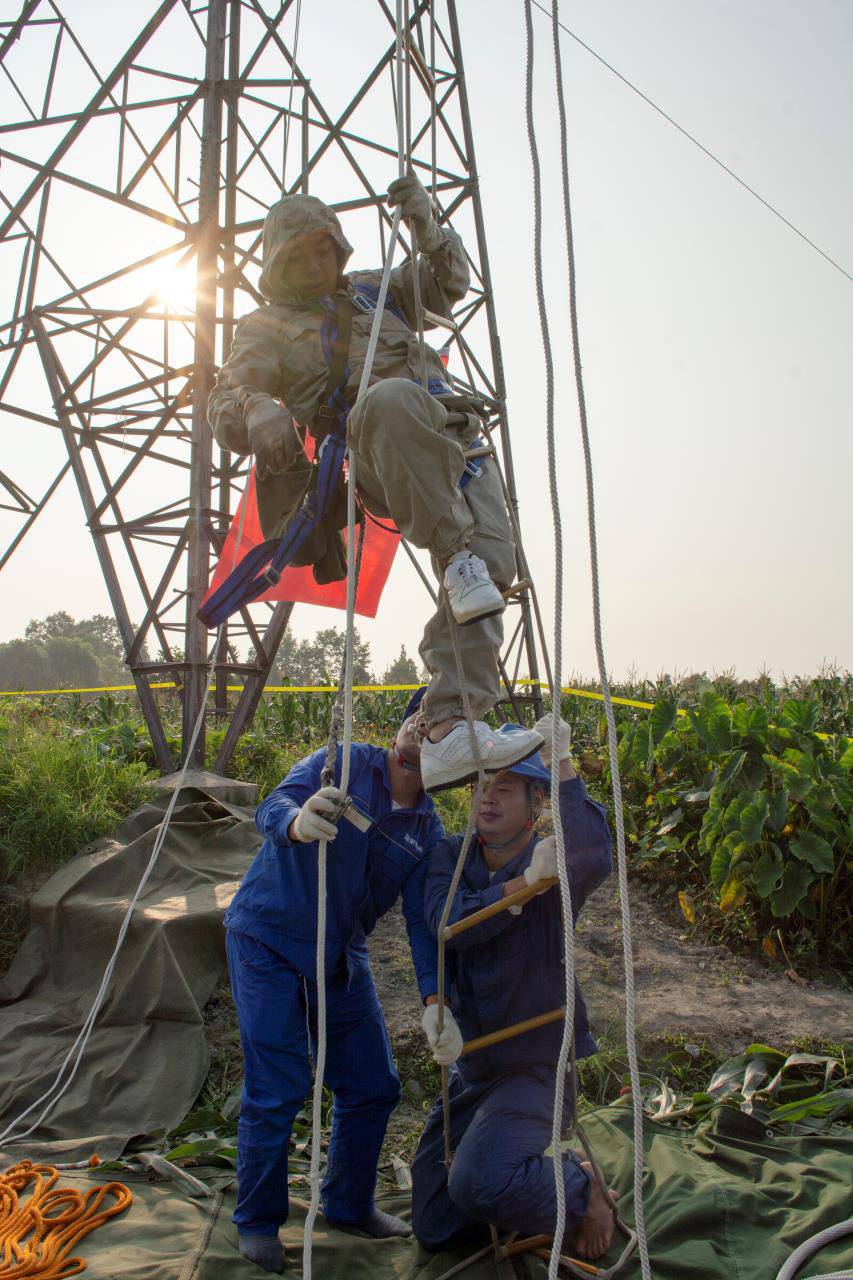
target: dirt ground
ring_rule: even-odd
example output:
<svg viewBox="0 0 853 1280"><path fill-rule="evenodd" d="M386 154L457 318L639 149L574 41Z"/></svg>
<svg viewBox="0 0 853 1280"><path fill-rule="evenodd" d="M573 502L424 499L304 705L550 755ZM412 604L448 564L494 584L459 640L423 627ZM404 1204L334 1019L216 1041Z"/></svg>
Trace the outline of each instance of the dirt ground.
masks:
<svg viewBox="0 0 853 1280"><path fill-rule="evenodd" d="M755 1041L785 1048L797 1040L839 1041L853 1037L853 993L815 983L802 987L785 976L781 966L736 955L723 946L711 946L664 917L664 909L643 886L633 881L630 889L638 1040L641 1057L659 1055L672 1036L707 1048L717 1058L733 1055ZM404 1087L404 1100L391 1121L386 1149L410 1158L414 1136L434 1095L430 1085L437 1081L424 1058L420 1025L421 1007L413 975L403 920L397 909L381 920L370 940L372 966ZM620 908L613 879L587 900L576 931L576 967L595 1035L611 1044L624 1042L624 970Z"/></svg>

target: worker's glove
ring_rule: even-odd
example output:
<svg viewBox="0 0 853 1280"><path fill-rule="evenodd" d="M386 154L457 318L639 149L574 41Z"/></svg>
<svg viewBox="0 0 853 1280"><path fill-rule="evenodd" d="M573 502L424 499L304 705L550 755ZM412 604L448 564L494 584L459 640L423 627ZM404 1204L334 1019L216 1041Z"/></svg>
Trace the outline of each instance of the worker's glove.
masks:
<svg viewBox="0 0 853 1280"><path fill-rule="evenodd" d="M542 735L545 741L540 751L545 768L551 768L551 756L553 725L553 712L548 712L535 723L534 730ZM571 759L571 726L560 718L558 737L559 761L566 761Z"/></svg>
<svg viewBox="0 0 853 1280"><path fill-rule="evenodd" d="M343 798L339 788L332 786L325 786L309 798L300 809L291 825L292 839L299 843L308 843L322 840L331 841L336 838L338 831L337 825L328 819L338 811Z"/></svg>
<svg viewBox="0 0 853 1280"><path fill-rule="evenodd" d="M528 886L533 886L546 879L557 876L557 856L555 840L553 836L548 836L538 842L534 848L530 863L523 873L524 878Z"/></svg>
<svg viewBox="0 0 853 1280"><path fill-rule="evenodd" d="M463 1039L459 1028L449 1008L444 1008L444 1024L441 1033L437 1030L439 1008L438 1003L426 1005L422 1019L422 1026L427 1038L434 1060L440 1065L448 1065L458 1059L463 1047Z"/></svg>
<svg viewBox="0 0 853 1280"><path fill-rule="evenodd" d="M433 216L431 200L417 176L411 175L394 180L388 188L387 201L391 207L399 205L402 217L412 225L417 235L418 248L425 253L433 253L443 244L443 235Z"/></svg>
<svg viewBox="0 0 853 1280"><path fill-rule="evenodd" d="M272 399L252 407L246 417L249 446L254 458L256 475L259 480L265 480L268 476L281 474L289 469L297 452L302 447L290 414L285 407Z"/></svg>

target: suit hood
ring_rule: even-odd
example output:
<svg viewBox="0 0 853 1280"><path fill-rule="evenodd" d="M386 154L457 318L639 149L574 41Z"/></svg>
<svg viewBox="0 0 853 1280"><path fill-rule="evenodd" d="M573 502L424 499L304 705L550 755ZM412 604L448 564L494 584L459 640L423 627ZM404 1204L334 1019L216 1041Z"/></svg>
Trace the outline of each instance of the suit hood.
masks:
<svg viewBox="0 0 853 1280"><path fill-rule="evenodd" d="M353 251L343 232L335 211L314 196L298 194L285 197L271 207L264 221L262 244L262 270L259 283L260 293L271 302L286 303L300 303L300 297L285 286L282 278L288 255L295 241L312 232L323 231L331 237L336 247L341 273Z"/></svg>

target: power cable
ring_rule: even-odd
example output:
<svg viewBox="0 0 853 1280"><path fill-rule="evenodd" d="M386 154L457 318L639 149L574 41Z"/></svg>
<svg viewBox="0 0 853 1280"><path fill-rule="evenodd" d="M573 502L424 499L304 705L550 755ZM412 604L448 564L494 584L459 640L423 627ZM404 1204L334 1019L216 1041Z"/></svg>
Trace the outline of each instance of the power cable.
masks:
<svg viewBox="0 0 853 1280"><path fill-rule="evenodd" d="M694 145L810 247L850 281L853 277L845 268L818 245L700 141L610 63L563 23L557 22L560 28ZM554 18L552 12L538 0L532 0L533 5L550 18Z"/></svg>

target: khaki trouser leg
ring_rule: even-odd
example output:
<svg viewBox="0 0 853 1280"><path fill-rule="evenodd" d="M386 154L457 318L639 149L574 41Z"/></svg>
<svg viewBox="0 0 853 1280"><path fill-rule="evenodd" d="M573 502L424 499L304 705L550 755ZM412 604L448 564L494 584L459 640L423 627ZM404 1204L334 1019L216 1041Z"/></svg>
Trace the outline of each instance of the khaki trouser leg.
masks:
<svg viewBox="0 0 853 1280"><path fill-rule="evenodd" d="M389 513L404 536L416 546L430 550L436 575L441 582L443 566L451 553L466 545L485 561L493 579L501 588L510 585L515 575L515 553L496 466L491 458L483 460L482 474L460 490L457 484L465 466L462 447L441 432L447 417L442 405L406 379L388 379L372 387L349 415L348 439L358 456L358 483L369 509ZM499 694L498 657L504 629L500 615L461 628L449 622L441 601L425 629L419 653L432 678L422 707L429 725L464 714L449 627L455 626L465 681L474 715L481 718L494 704Z"/></svg>

